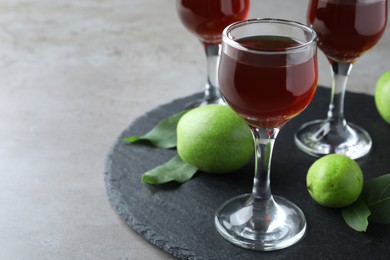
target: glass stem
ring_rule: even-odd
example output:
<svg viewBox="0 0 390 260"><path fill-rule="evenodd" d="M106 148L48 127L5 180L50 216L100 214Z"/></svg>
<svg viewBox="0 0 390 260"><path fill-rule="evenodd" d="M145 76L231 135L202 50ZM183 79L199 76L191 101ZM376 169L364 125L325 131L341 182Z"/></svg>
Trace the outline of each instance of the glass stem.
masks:
<svg viewBox="0 0 390 260"><path fill-rule="evenodd" d="M221 103L222 101L221 95L219 90L218 79L218 70L221 47L221 44L212 44L204 43L204 45L207 61L207 83L205 89L205 95L204 100L208 103Z"/></svg>
<svg viewBox="0 0 390 260"><path fill-rule="evenodd" d="M332 125L337 125L345 127L346 121L344 117L344 100L346 88L348 77L353 65L350 63L345 63L341 62L331 61L332 82L331 97L328 113L328 119Z"/></svg>
<svg viewBox="0 0 390 260"><path fill-rule="evenodd" d="M272 153L276 137L279 132L279 128L252 128L252 134L254 138L255 148L255 173L251 200L259 200L264 201L269 200L272 198L270 186L270 173Z"/></svg>

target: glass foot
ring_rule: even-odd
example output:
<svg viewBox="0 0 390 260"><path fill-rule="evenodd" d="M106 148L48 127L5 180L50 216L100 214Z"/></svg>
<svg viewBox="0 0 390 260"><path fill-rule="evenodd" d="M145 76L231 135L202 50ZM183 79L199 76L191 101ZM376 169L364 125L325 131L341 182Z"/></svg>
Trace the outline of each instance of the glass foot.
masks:
<svg viewBox="0 0 390 260"><path fill-rule="evenodd" d="M186 109L190 109L206 105L213 104L217 104L226 105L226 102L221 98L212 99L208 98L205 97L205 98L197 100L187 104L185 107Z"/></svg>
<svg viewBox="0 0 390 260"><path fill-rule="evenodd" d="M253 199L251 194L244 194L228 201L219 208L215 216L215 224L218 231L225 239L238 246L249 249L261 251L269 251L276 250L288 247L298 242L305 235L306 229L306 221L303 212L293 203L281 197L275 196L269 200L265 200Z"/></svg>
<svg viewBox="0 0 390 260"><path fill-rule="evenodd" d="M226 105L226 103L223 99L220 92L218 87L213 86L207 83L205 87L204 95L202 99L198 100L197 100L186 105L186 108L189 109L195 108L201 106L212 104L217 104Z"/></svg>
<svg viewBox="0 0 390 260"><path fill-rule="evenodd" d="M298 148L310 155L317 157L333 153L340 154L350 157L352 159L358 159L368 154L372 146L372 141L368 133L360 127L351 123L345 123L332 125L328 120L316 120L305 124L299 129L295 135L295 142Z"/></svg>

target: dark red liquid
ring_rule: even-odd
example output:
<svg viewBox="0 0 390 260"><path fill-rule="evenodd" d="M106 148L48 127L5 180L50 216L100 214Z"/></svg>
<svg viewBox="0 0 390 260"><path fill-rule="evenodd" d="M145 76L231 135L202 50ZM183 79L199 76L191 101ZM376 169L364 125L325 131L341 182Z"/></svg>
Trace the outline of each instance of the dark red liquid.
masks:
<svg viewBox="0 0 390 260"><path fill-rule="evenodd" d="M213 43L221 43L221 35L224 28L230 24L237 21L243 20L247 17L249 9L249 0L177 0L177 11L182 22L189 31L199 36L202 41Z"/></svg>
<svg viewBox="0 0 390 260"><path fill-rule="evenodd" d="M311 0L308 11L308 23L312 25L318 36L319 40L318 46L325 54L329 59L339 61L352 62L364 52L374 46L379 40L385 30L387 19L387 1L381 0L375 1L368 1L368 3L360 3L363 1L351 0Z"/></svg>
<svg viewBox="0 0 390 260"><path fill-rule="evenodd" d="M314 54L308 57L307 53L297 52L290 54L283 53L273 54L266 54L252 53L234 49L230 50L228 46L222 53L219 71L219 81L222 94L229 105L245 120L252 126L261 127L280 127L290 119L303 111L310 102L316 90L318 74L317 63L317 57L314 50ZM279 51L298 45L297 41L284 37L265 37L256 37L244 38L237 41L249 48L258 50Z"/></svg>

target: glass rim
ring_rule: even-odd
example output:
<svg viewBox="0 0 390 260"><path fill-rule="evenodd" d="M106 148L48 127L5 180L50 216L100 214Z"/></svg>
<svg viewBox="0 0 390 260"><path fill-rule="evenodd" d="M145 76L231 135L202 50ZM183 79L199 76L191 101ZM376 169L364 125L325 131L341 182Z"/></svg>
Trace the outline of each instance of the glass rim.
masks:
<svg viewBox="0 0 390 260"><path fill-rule="evenodd" d="M227 44L235 48L243 51L261 54L279 54L291 52L298 52L299 50L307 48L307 47L317 43L317 35L315 31L310 27L298 22L284 19L272 18L251 18L253 19L248 19L236 22L231 24L224 29L222 35L222 42ZM257 50L248 48L239 43L230 37L229 36L229 32L234 29L250 24L254 24L255 23L273 23L289 25L299 28L306 32L308 32L311 36L311 38L305 42L303 42L297 46L289 47L283 50L271 51Z"/></svg>

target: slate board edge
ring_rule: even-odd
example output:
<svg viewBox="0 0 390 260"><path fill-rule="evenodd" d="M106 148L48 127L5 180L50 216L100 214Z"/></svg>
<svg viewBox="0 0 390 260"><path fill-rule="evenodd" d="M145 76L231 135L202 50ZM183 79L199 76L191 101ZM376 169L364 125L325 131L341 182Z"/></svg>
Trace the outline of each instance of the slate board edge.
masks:
<svg viewBox="0 0 390 260"><path fill-rule="evenodd" d="M143 115L137 118L119 135L107 154L104 171L104 178L107 194L112 207L115 209L120 218L124 221L137 233L146 240L171 255L179 259L204 259L200 256L197 256L193 251L177 246L171 241L167 241L156 233L154 230L144 225L134 217L132 213L128 211L125 203L119 191L115 190L115 189L109 180L111 171L112 160L111 158L115 148L121 141L123 134L124 133L143 118L152 113L156 110L163 109L175 103L180 102L184 104L188 104L188 101L193 101L197 98L201 97L202 93L197 93L192 95L177 99L165 104L163 104L155 108Z"/></svg>

